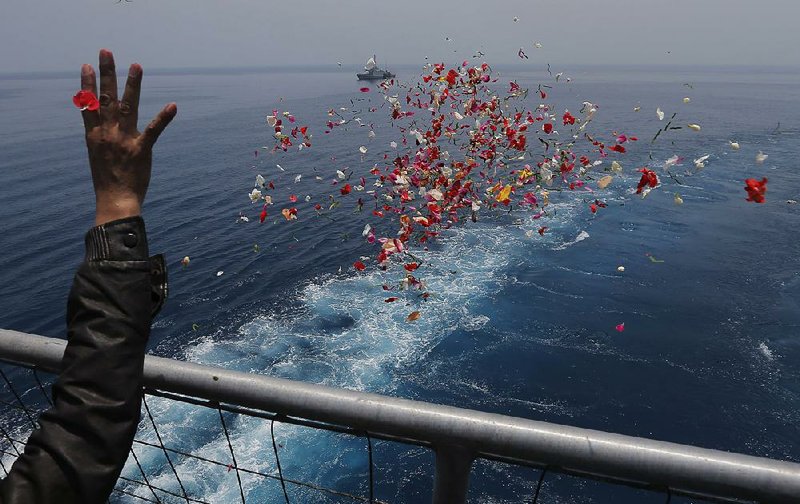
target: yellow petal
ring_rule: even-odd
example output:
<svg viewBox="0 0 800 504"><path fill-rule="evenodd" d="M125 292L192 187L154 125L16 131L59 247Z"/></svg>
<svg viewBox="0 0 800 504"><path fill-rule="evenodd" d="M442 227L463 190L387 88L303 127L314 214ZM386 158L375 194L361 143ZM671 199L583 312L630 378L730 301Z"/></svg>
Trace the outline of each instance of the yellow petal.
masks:
<svg viewBox="0 0 800 504"><path fill-rule="evenodd" d="M607 175L599 179L597 184L599 188L603 189L609 185L612 181L613 180L613 176Z"/></svg>
<svg viewBox="0 0 800 504"><path fill-rule="evenodd" d="M502 202L508 200L512 189L512 185L506 185L500 192L497 197L497 201Z"/></svg>

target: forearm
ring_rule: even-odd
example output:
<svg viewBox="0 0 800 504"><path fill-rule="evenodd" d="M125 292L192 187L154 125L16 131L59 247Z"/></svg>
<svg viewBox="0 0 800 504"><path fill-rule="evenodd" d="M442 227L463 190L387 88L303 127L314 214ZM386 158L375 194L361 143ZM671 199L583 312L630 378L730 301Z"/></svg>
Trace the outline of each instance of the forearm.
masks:
<svg viewBox="0 0 800 504"><path fill-rule="evenodd" d="M17 461L3 484L3 500L4 504L25 502L48 503L103 503L111 491L127 458L140 415L143 360L153 312L151 262L148 258L147 241L141 218L132 218L93 228L87 235L87 257L76 273L68 304L67 320L69 341L64 355L62 372L53 387L54 406L40 417L41 428L31 434L24 453Z"/></svg>

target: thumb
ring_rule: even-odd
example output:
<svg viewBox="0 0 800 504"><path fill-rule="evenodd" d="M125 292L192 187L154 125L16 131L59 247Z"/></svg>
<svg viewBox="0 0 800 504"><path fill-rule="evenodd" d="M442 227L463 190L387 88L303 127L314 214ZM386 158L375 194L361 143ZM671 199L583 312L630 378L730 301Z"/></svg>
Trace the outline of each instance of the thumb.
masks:
<svg viewBox="0 0 800 504"><path fill-rule="evenodd" d="M167 126L177 114L177 107L175 103L171 103L166 105L148 125L142 134L142 140L146 146L152 147Z"/></svg>

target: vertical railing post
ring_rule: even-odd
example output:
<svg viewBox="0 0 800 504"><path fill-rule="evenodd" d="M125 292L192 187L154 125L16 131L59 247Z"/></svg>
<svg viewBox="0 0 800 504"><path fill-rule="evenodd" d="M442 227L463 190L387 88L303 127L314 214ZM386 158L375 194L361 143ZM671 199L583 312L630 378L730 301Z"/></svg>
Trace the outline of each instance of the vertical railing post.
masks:
<svg viewBox="0 0 800 504"><path fill-rule="evenodd" d="M464 447L453 445L439 445L435 447L436 459L433 500L433 504L465 504L466 500L472 463L474 459L474 453Z"/></svg>

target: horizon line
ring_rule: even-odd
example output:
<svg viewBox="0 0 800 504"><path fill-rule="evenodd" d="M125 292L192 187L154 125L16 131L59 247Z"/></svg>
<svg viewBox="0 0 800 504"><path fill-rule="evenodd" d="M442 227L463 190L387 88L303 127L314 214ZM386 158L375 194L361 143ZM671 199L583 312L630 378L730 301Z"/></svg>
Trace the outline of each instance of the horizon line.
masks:
<svg viewBox="0 0 800 504"><path fill-rule="evenodd" d="M171 67L153 67L144 71L150 74L161 75L196 72L207 72L212 71L216 73L228 70L233 71L255 71L279 69L284 70L333 70L340 69L344 70L361 69L363 64L342 64L326 62L325 63L245 65L233 66L193 66ZM611 64L595 63L578 63L569 64L574 68L615 68L620 69L643 68L684 68L691 69L704 68L717 70L722 69L741 69L748 68L794 70L800 71L800 64L775 64L755 63L751 64L735 63L710 64L704 63L615 63ZM71 74L79 74L80 66L76 69L0 71L0 78L6 78L40 76L44 77ZM539 70L546 71L544 62L541 69L530 68L528 64L512 62L500 62L490 66L501 68L512 68L516 70ZM411 67L418 68L434 61L423 63L402 63L390 65L392 68L399 67L407 68Z"/></svg>

